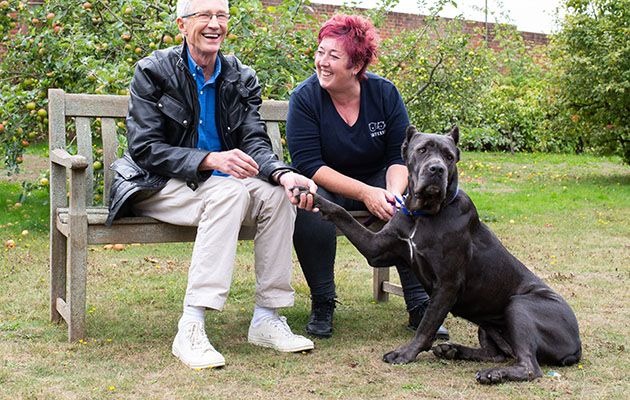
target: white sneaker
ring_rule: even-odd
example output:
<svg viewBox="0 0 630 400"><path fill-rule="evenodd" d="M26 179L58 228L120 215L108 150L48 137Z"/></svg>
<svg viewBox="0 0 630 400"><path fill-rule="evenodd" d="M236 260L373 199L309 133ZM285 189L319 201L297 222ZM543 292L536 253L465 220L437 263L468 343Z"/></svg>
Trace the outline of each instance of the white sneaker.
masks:
<svg viewBox="0 0 630 400"><path fill-rule="evenodd" d="M218 352L214 348L210 343L206 335L203 322L197 321L192 321L187 323L179 329L172 345L172 353L182 361L186 365L191 368L196 369L220 367L225 365L225 358Z"/></svg>
<svg viewBox="0 0 630 400"><path fill-rule="evenodd" d="M265 347L269 347L282 352L299 352L313 349L314 345L311 340L300 335L293 334L284 316L277 316L263 319L255 328L250 324L248 335L248 342L257 345Z"/></svg>

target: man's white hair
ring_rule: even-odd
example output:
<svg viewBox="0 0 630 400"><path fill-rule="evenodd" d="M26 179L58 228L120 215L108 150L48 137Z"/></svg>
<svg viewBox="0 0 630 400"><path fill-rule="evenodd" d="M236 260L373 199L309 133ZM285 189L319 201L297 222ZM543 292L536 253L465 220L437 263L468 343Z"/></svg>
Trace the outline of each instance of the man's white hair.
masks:
<svg viewBox="0 0 630 400"><path fill-rule="evenodd" d="M194 0L178 0L176 10L176 15L177 17L181 17L190 13L191 11L191 5L193 1ZM226 5L229 10L229 1L227 0L222 0Z"/></svg>

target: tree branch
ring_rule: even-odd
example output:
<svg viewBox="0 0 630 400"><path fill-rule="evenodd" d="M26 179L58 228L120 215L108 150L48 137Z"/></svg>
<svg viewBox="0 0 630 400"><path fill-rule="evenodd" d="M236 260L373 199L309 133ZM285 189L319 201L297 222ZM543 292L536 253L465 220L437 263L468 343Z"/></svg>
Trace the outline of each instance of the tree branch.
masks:
<svg viewBox="0 0 630 400"><path fill-rule="evenodd" d="M409 104L415 102L422 94L434 81L434 76L437 69L442 63L443 61L443 57L440 53L438 61L432 68L430 72L428 80L424 83L422 87L420 87L408 101Z"/></svg>

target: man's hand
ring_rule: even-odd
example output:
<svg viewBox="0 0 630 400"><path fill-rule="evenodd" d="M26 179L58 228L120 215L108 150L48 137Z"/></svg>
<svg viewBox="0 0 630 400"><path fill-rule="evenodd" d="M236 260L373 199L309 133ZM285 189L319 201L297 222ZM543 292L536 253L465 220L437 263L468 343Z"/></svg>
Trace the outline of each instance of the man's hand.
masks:
<svg viewBox="0 0 630 400"><path fill-rule="evenodd" d="M242 179L256 176L258 173L258 166L254 159L239 149L232 149L232 150L217 152L212 152L207 155L202 162L199 167L200 170L217 170L239 179Z"/></svg>
<svg viewBox="0 0 630 400"><path fill-rule="evenodd" d="M310 211L317 212L318 208L313 208L313 197L311 193L315 193L317 190L317 185L312 180L293 172L289 172L281 175L278 183L284 187L287 196L291 202L293 204L300 208ZM298 188L299 186L308 188L310 193L304 193L300 194Z"/></svg>

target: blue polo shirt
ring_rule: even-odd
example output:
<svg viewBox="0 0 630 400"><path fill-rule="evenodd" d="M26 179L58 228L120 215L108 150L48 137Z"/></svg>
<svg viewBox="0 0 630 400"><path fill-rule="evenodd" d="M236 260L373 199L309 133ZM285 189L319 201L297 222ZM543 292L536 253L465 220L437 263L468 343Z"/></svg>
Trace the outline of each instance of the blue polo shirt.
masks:
<svg viewBox="0 0 630 400"><path fill-rule="evenodd" d="M216 58L215 70L212 76L206 82L202 68L198 66L188 52L188 63L189 69L196 83L198 97L200 108L200 116L197 128L198 136L197 148L212 151L223 151L216 124L215 111L215 99L216 91L215 82L221 71L221 62L219 57ZM215 170L214 175L226 175Z"/></svg>

